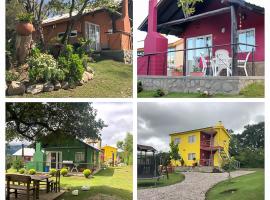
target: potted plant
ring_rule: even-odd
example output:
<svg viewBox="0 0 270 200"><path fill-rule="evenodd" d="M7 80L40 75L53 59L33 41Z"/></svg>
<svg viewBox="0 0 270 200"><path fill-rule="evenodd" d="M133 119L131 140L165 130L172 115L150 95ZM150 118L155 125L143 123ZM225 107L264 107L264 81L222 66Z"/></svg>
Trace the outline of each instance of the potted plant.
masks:
<svg viewBox="0 0 270 200"><path fill-rule="evenodd" d="M32 23L33 19L33 15L28 13L22 13L17 16L17 20L18 22L16 26L16 31L19 35L26 36L30 35L34 30L34 27Z"/></svg>
<svg viewBox="0 0 270 200"><path fill-rule="evenodd" d="M189 73L192 75L190 76L194 76L198 77L203 76L203 72L202 72L201 68L194 66L193 67L193 72Z"/></svg>
<svg viewBox="0 0 270 200"><path fill-rule="evenodd" d="M181 67L178 68L177 66L176 68L174 68L172 72L172 76L183 76L183 68Z"/></svg>

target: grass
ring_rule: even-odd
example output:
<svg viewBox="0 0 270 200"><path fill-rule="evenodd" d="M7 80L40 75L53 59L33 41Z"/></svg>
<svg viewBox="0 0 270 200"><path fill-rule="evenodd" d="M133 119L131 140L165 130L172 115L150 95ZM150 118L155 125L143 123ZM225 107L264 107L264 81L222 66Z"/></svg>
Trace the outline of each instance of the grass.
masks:
<svg viewBox="0 0 270 200"><path fill-rule="evenodd" d="M103 98L107 97L116 98L125 98L132 97L132 66L124 64L123 63L111 60L101 60L96 62L91 65L95 72L94 79L83 85L84 86L79 86L74 89L64 90L62 89L58 91L49 92L36 94L37 95L26 94L22 96L14 96L14 97L37 98L62 98L66 97L93 98Z"/></svg>
<svg viewBox="0 0 270 200"><path fill-rule="evenodd" d="M158 181L155 180L157 179L142 180L138 180L138 189L147 188L151 187L152 188L157 187L161 187L170 185L181 182L182 181L186 178L185 177L183 174L174 172L175 173L169 174L169 179L165 176ZM155 184L156 182L156 186Z"/></svg>
<svg viewBox="0 0 270 200"><path fill-rule="evenodd" d="M217 184L206 193L206 200L238 200L242 199L249 200L263 200L264 198L264 171L262 170L256 170L256 172L251 174L231 179L231 182L225 181L221 182Z"/></svg>
<svg viewBox="0 0 270 200"><path fill-rule="evenodd" d="M216 94L209 97L211 98L263 98L264 96L264 84L260 83L255 83L248 86L242 90L240 92L238 95L228 94ZM198 93L190 93L176 92L172 92L160 98L210 98L208 97L210 96L203 96L202 94ZM153 98L156 92L157 91L143 91L139 93L138 94L138 98Z"/></svg>
<svg viewBox="0 0 270 200"><path fill-rule="evenodd" d="M132 166L125 167L120 167L108 168L99 172L89 179L82 177L70 176L72 177L61 177L61 187L67 188L69 190L65 194L60 197L59 200L63 199L68 200L86 200L91 199L96 196L101 194L106 196L110 198L108 199L130 200L132 199L133 180L132 177ZM72 196L71 191L76 189L80 190L78 196ZM81 191L81 186L90 186L90 191Z"/></svg>

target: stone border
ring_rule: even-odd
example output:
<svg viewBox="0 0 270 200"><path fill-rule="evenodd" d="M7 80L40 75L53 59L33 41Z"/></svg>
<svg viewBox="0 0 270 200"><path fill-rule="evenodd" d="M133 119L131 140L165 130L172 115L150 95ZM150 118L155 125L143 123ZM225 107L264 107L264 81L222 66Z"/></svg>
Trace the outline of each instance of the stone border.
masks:
<svg viewBox="0 0 270 200"><path fill-rule="evenodd" d="M221 93L232 94L239 94L240 91L248 85L255 83L264 83L264 76L253 76L247 77L243 76L221 77L193 77L189 76L185 77L175 77L153 76L138 76L138 81L142 82L143 89L147 91L151 91L159 89L162 89L169 92L176 92L195 93L199 91L204 92L206 91L211 94Z"/></svg>
<svg viewBox="0 0 270 200"><path fill-rule="evenodd" d="M12 81L9 85L7 82L6 87L6 92L7 96L20 95L22 95L26 93L29 94L36 94L44 92L49 92L56 91L60 89L68 90L69 89L73 89L77 86L81 86L94 78L94 72L90 73L91 72L84 71L83 75L82 76L82 80L75 85L73 83L73 85L66 81L53 83L51 82L32 84L30 84L29 81Z"/></svg>

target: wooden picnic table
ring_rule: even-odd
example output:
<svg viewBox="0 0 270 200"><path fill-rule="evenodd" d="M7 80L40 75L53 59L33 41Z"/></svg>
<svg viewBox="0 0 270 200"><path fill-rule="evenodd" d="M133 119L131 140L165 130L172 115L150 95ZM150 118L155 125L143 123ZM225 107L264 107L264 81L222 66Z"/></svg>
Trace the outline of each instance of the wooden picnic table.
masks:
<svg viewBox="0 0 270 200"><path fill-rule="evenodd" d="M40 185L40 181L46 180L47 183L46 188L47 186L46 190L48 190L45 192L49 193L49 180L50 176L46 175L30 175L30 176L34 183L34 185L36 189L36 199L39 199L39 193Z"/></svg>

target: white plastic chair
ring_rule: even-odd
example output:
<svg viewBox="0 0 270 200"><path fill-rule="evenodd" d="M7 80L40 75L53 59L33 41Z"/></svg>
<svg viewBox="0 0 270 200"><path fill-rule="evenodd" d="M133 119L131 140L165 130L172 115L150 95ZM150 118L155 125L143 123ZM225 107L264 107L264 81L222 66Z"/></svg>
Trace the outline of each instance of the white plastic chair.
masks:
<svg viewBox="0 0 270 200"><path fill-rule="evenodd" d="M245 60L238 60L238 64L237 67L242 68L244 69L246 77L247 75L248 77L247 68L247 64L249 57L251 53L250 51L247 55Z"/></svg>
<svg viewBox="0 0 270 200"><path fill-rule="evenodd" d="M215 52L216 61L215 63L216 71L215 69L216 73L216 76L220 74L223 69L226 69L227 75L228 76L232 75L231 64L231 58L229 56L229 52L227 50L223 49L220 49Z"/></svg>

